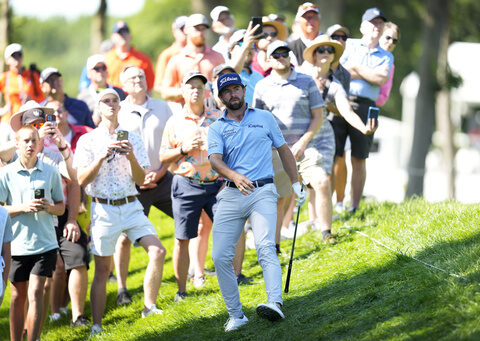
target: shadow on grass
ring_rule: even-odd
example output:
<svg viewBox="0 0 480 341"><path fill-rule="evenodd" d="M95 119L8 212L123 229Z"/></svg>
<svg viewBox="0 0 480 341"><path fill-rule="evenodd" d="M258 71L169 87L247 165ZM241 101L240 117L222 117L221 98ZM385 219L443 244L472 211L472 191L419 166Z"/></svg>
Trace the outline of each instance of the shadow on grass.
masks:
<svg viewBox="0 0 480 341"><path fill-rule="evenodd" d="M261 339L290 340L381 339L395 338L404 339L424 339L453 338L457 335L462 335L462 339L477 339L480 334L480 327L477 322L480 308L472 309L461 314L455 306L470 296L474 296L476 289L446 275L429 269L407 257L398 256L384 266L372 268L352 276L339 274L335 279L322 286L306 282L295 285L295 279L289 294L284 295L284 311L287 318L283 321L275 323L259 319L252 308L243 309L250 322L238 330L225 335L223 325L227 319L227 314L223 313L212 316L190 319L167 331L151 329L137 332L134 340L171 339L188 339L192 337L201 340L240 340ZM419 253L416 257L432 263L440 263L447 260L450 272L470 272L474 264L465 261L466 255L479 255L480 232L471 238L464 240L438 244ZM467 322L477 327L461 332L457 329ZM467 275L470 280L479 282L479 271ZM297 256L306 259L309 251ZM257 302L249 302L249 306L254 306ZM263 290L263 282L257 290Z"/></svg>

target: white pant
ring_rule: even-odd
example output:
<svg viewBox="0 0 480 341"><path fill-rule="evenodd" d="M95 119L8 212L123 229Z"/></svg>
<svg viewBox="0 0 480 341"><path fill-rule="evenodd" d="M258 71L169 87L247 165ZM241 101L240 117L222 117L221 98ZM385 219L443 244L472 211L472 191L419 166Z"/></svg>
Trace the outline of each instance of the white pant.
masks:
<svg viewBox="0 0 480 341"><path fill-rule="evenodd" d="M268 302L275 302L282 303L282 273L280 264L276 254L275 243L276 217L276 205L278 197L274 183L259 188L255 188L254 192L246 196L241 194L239 190L235 188L225 187L217 196L218 205L214 219L212 237L213 235L213 247L212 254L218 281L225 304L230 317L242 318L243 314L236 277L233 270L233 260L235 253L235 248L246 220L249 218L252 226L257 254L258 261L263 270L266 291L268 298Z"/></svg>

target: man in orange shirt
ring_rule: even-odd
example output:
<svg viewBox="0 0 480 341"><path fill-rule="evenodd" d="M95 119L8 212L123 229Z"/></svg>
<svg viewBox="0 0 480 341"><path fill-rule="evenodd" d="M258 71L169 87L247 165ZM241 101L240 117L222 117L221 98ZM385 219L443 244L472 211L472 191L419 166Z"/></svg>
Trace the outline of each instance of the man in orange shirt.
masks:
<svg viewBox="0 0 480 341"><path fill-rule="evenodd" d="M213 70L215 66L225 63L222 55L214 50L206 44L206 34L209 27L207 19L201 14L193 14L188 17L184 30L187 38L187 44L178 55L171 58L167 65L162 83L161 93L164 100L171 101L175 101L184 104L181 87L182 80L187 73L191 71L198 71L204 75L210 83L213 81ZM207 91L206 95L207 99L211 95Z"/></svg>
<svg viewBox="0 0 480 341"><path fill-rule="evenodd" d="M222 184L216 172L212 170L208 159L207 140L208 128L220 115L219 110L208 110L204 104L205 86L207 79L204 75L195 71L186 74L183 80L181 89L185 102L182 114L172 116L167 122L163 135L160 156L160 161L165 164L172 164L175 174L172 181L172 207L175 224L175 243L172 257L175 275L178 287L174 300L181 301L187 296L186 289L186 284L189 265L189 242L199 234L198 226L201 213L203 209L212 221L216 203L216 195ZM201 282L204 278L199 279Z"/></svg>
<svg viewBox="0 0 480 341"><path fill-rule="evenodd" d="M3 94L5 102L4 108L0 109L1 123L8 124L12 113L18 112L21 105L32 99L38 102L42 102L45 98L40 86L39 78L39 74L23 67L23 50L20 44L14 43L7 46L4 53L5 62L9 69L0 75L0 90Z"/></svg>
<svg viewBox="0 0 480 341"><path fill-rule="evenodd" d="M119 76L125 66L129 65L138 67L144 70L146 76L147 86L149 90L153 89L155 76L154 75L152 63L149 57L145 54L135 49L131 44L131 36L129 28L126 22L122 21L118 21L114 26L111 38L114 44L114 48L106 53L105 57L108 73L107 83L117 87L122 87Z"/></svg>
<svg viewBox="0 0 480 341"><path fill-rule="evenodd" d="M187 18L186 16L180 16L175 19L172 25L172 31L175 41L166 49L162 51L158 57L156 66L155 79L155 84L154 88L157 92L161 93L162 82L167 64L172 57L178 54L183 48L186 44L186 37L184 31L183 32Z"/></svg>

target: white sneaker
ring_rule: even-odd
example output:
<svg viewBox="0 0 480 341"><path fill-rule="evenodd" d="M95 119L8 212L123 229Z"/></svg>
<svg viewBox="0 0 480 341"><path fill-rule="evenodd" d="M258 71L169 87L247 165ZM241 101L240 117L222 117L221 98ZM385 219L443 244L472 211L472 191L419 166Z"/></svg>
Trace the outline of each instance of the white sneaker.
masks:
<svg viewBox="0 0 480 341"><path fill-rule="evenodd" d="M91 328L90 337L97 335L103 331L102 327L97 324L93 324Z"/></svg>
<svg viewBox="0 0 480 341"><path fill-rule="evenodd" d="M156 305L152 305L146 313L144 309L141 314L142 318L144 318L148 316L149 315L162 315L163 313L163 311L162 310L157 308Z"/></svg>
<svg viewBox="0 0 480 341"><path fill-rule="evenodd" d="M246 234L246 248L249 249L255 249L255 242L253 232L252 230L248 230Z"/></svg>
<svg viewBox="0 0 480 341"><path fill-rule="evenodd" d="M298 224L297 231L297 236L300 236L312 230L313 222L314 221L309 220L307 221L305 221Z"/></svg>
<svg viewBox="0 0 480 341"><path fill-rule="evenodd" d="M55 313L51 315L50 314L49 319L52 323L53 322L57 321L61 319L61 317L60 313Z"/></svg>
<svg viewBox="0 0 480 341"><path fill-rule="evenodd" d="M269 303L264 303L258 304L256 310L259 317L267 319L271 321L276 321L280 319L284 319L285 317L280 308L278 307L276 303L272 303L268 302Z"/></svg>
<svg viewBox="0 0 480 341"><path fill-rule="evenodd" d="M194 277L193 284L193 285L196 289L200 289L204 287L205 287L205 277L203 276L199 276L201 277Z"/></svg>
<svg viewBox="0 0 480 341"><path fill-rule="evenodd" d="M337 202L334 207L334 212L338 213L339 214L343 213L346 209L346 208L343 202Z"/></svg>
<svg viewBox="0 0 480 341"><path fill-rule="evenodd" d="M242 318L238 318L230 317L227 321L224 326L225 328L225 332L227 332L232 331L237 329L248 322L248 320L246 316L244 314Z"/></svg>
<svg viewBox="0 0 480 341"><path fill-rule="evenodd" d="M280 239L280 240L293 239L294 231L294 224L292 227L290 224L288 228L281 228Z"/></svg>

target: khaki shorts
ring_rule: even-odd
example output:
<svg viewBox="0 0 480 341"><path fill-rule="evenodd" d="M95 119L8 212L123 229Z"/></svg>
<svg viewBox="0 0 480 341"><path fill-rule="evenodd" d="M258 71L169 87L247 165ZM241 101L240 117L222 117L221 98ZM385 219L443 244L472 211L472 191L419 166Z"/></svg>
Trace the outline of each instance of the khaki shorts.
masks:
<svg viewBox="0 0 480 341"><path fill-rule="evenodd" d="M301 159L297 161L297 170L302 179L307 185L316 179L328 176L328 174L322 166L323 165L322 161L323 155L315 148L311 147L306 149ZM279 155L276 149L272 151L272 159L275 176L274 179L275 184L280 197L284 197L292 193L291 184L290 180L286 172L283 168Z"/></svg>
<svg viewBox="0 0 480 341"><path fill-rule="evenodd" d="M277 149L272 149L272 161L274 173L275 174L274 179L275 186L278 193L280 197L284 197L288 196L292 194L292 184L287 174L284 169L279 155Z"/></svg>

